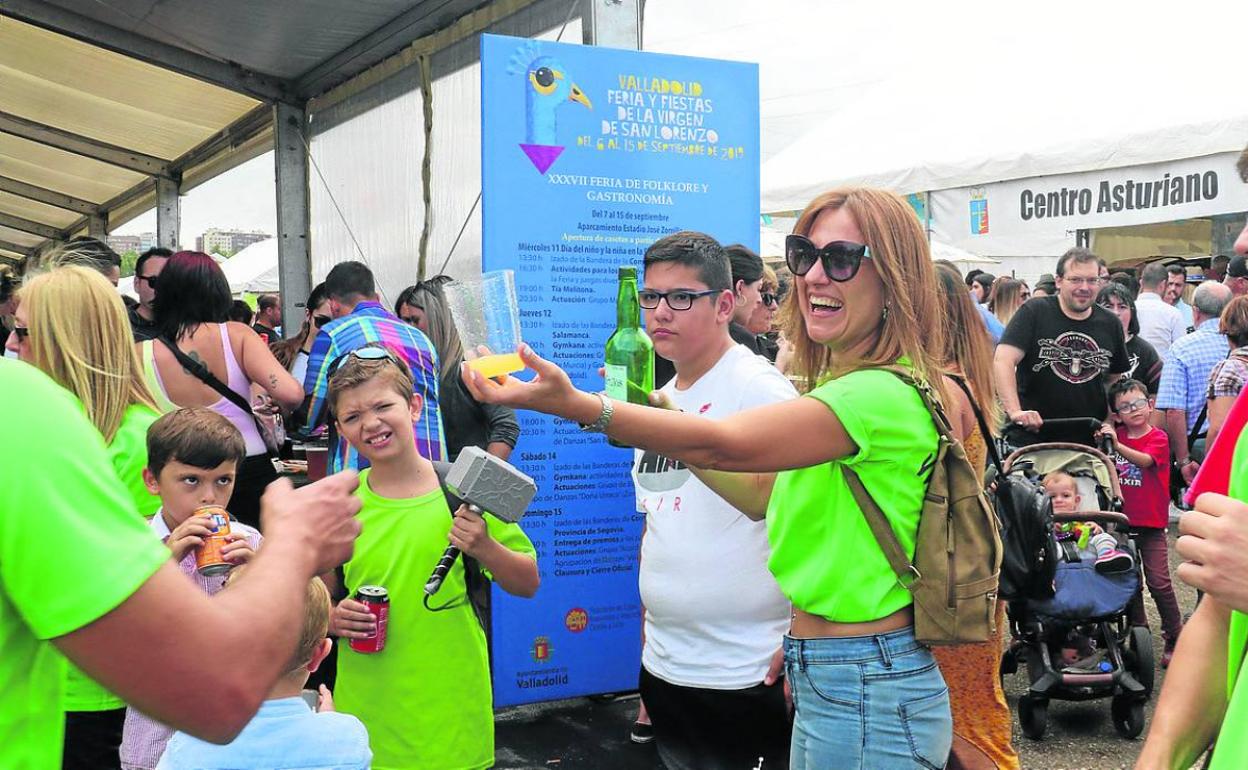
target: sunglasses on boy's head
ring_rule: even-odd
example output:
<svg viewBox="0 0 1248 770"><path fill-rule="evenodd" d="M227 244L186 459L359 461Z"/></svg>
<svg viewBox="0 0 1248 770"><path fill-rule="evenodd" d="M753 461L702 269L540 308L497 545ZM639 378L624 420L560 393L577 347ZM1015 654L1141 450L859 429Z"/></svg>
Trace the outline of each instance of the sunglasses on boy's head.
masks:
<svg viewBox="0 0 1248 770"><path fill-rule="evenodd" d="M366 361L379 361L388 360L398 366L400 362L397 356L389 350L382 347L370 346L353 350L341 356L332 363L328 375L331 379L346 361L351 358Z"/></svg>
<svg viewBox="0 0 1248 770"><path fill-rule="evenodd" d="M871 258L870 250L868 246L850 241L832 241L820 249L804 236L795 234L786 236L786 262L789 269L796 276L805 276L817 262L821 263L823 271L828 278L835 282L845 282L850 280L858 273L863 258Z"/></svg>

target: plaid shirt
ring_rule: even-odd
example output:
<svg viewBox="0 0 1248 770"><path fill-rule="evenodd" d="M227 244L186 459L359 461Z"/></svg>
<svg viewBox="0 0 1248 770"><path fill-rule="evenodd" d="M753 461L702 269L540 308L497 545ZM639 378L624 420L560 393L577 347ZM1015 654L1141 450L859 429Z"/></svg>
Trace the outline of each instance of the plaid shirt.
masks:
<svg viewBox="0 0 1248 770"><path fill-rule="evenodd" d="M1219 319L1213 318L1205 321L1193 332L1177 340L1169 349L1163 367L1160 388L1156 404L1158 409L1183 409L1186 413L1186 429L1190 433L1205 405L1210 376L1215 366L1226 358L1229 352L1229 345L1226 336L1218 332Z"/></svg>
<svg viewBox="0 0 1248 770"><path fill-rule="evenodd" d="M431 342L421 331L403 322L376 302L366 301L358 304L350 314L326 324L317 335L308 362L303 390L311 396L306 429L311 431L324 422L329 372L333 363L351 351L373 343L381 343L405 359L413 373L415 390L423 399L421 418L414 426L416 446L421 455L431 460L445 460L445 450L438 398L439 378L439 364L437 354ZM350 444L335 435L335 444L330 447L330 473L348 469L361 470L369 465Z"/></svg>

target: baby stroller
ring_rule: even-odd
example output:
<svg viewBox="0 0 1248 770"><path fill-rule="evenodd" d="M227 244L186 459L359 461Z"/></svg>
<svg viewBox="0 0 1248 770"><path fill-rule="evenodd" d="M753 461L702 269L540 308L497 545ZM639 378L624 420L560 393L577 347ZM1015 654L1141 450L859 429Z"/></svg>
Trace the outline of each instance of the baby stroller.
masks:
<svg viewBox="0 0 1248 770"><path fill-rule="evenodd" d="M1145 729L1144 709L1154 685L1153 645L1149 629L1130 625L1128 609L1141 584L1140 557L1129 535L1128 520L1122 512L1121 490L1114 462L1108 458L1109 446L1099 449L1071 443L1038 443L1015 450L1005 461L1005 473L1037 483L1048 473L1063 471L1076 479L1081 499L1078 512L1054 514L1054 523L1093 521L1118 540L1118 547L1134 558L1132 569L1107 575L1097 571L1087 553L1081 553L1072 541L1061 542L1052 598L1014 601L1007 606L1013 639L1002 658L1001 675L1013 674L1024 664L1031 686L1019 702L1018 716L1022 732L1030 739L1041 739L1046 731L1048 702L1052 699L1078 701L1111 698L1111 714L1115 729L1124 737L1135 738ZM1089 436L1100 424L1098 420L1078 419L1089 426ZM1074 419L1045 421L1069 425Z"/></svg>

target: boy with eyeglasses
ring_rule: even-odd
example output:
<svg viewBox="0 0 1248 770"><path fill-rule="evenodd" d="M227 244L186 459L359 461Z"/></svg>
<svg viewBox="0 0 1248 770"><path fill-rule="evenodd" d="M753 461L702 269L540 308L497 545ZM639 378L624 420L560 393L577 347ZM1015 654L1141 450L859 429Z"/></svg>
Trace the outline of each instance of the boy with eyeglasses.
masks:
<svg viewBox="0 0 1248 770"><path fill-rule="evenodd" d="M647 516L639 564L639 587L644 609L644 637L639 686L661 760L668 768L746 768L764 757L764 768L787 768L790 738L779 649L791 615L790 605L766 567L770 553L765 522L752 520L700 480L703 471L657 453L637 450L633 473L638 509ZM714 237L686 230L658 240L645 252L643 283L638 296L656 352L674 363L675 376L660 389L669 407L712 419L722 419L745 409L795 398L796 390L773 365L730 337L729 326L736 306L729 257Z"/></svg>
<svg viewBox="0 0 1248 770"><path fill-rule="evenodd" d="M1143 564L1147 584L1161 618L1165 643L1161 664L1163 668L1168 666L1182 626L1182 620L1170 577L1166 528L1169 520L1169 440L1166 432L1149 424L1153 409L1144 384L1137 380L1122 380L1111 387L1108 398L1116 428L1107 423L1102 427L1101 434L1112 441L1124 503L1124 511L1130 522L1134 539ZM1136 625L1147 625L1141 592L1131 605L1131 622Z"/></svg>

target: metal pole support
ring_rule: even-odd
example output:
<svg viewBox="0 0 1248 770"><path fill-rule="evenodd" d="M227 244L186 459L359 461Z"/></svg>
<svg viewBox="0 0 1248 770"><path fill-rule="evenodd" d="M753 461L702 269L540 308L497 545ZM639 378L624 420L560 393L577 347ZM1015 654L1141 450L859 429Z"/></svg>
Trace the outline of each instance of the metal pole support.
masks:
<svg viewBox="0 0 1248 770"><path fill-rule="evenodd" d="M642 30L641 17L643 0L582 0L588 3L588 12L583 17L583 42L588 45L593 45L634 50L640 50L642 46Z"/></svg>
<svg viewBox="0 0 1248 770"><path fill-rule="evenodd" d="M180 185L177 179L162 177L157 177L156 182L157 212L157 242L159 246L177 251L180 238Z"/></svg>
<svg viewBox="0 0 1248 770"><path fill-rule="evenodd" d="M279 275L284 333L289 336L301 328L304 312L297 304L305 302L311 290L309 177L308 146L306 140L306 111L304 107L279 102L274 107L276 199L278 238Z"/></svg>
<svg viewBox="0 0 1248 770"><path fill-rule="evenodd" d="M87 231L89 236L102 241L106 239L108 234L106 214L93 214L88 217L87 226Z"/></svg>

